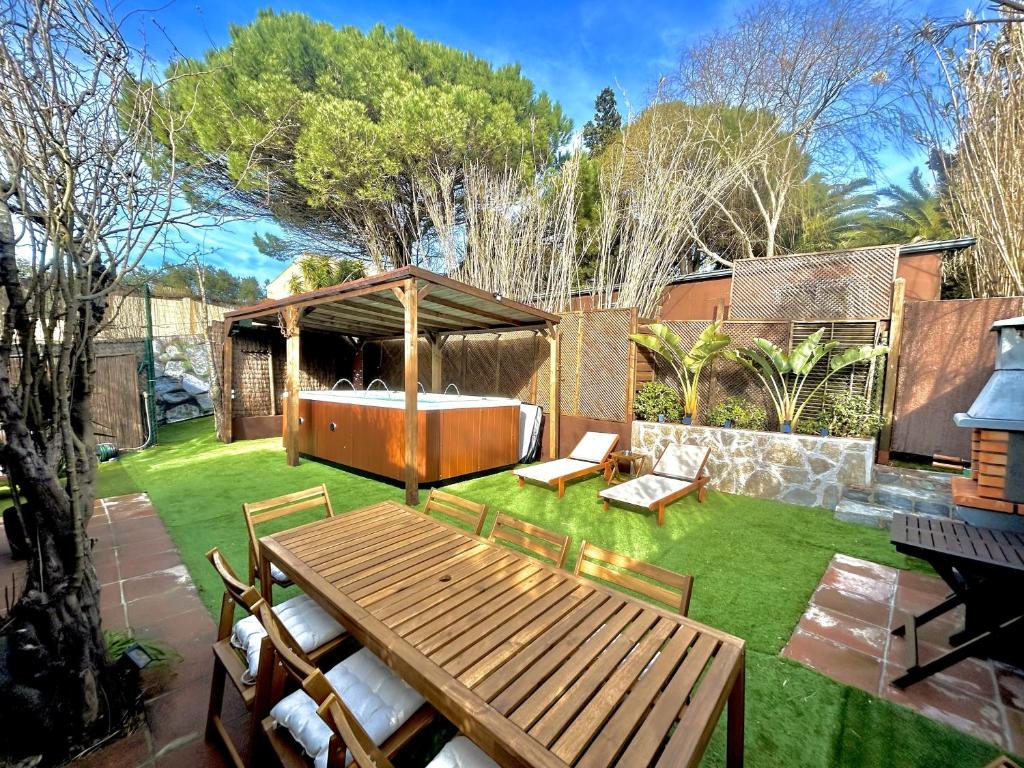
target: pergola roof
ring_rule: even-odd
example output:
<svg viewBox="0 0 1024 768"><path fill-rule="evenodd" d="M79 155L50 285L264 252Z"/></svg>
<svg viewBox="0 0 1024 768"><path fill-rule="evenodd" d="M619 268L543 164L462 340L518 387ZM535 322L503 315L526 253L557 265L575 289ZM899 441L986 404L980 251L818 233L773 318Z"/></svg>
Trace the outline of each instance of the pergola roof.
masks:
<svg viewBox="0 0 1024 768"><path fill-rule="evenodd" d="M505 331L541 327L559 320L558 316L413 266L408 266L373 276L238 309L225 314L225 322L250 321L277 324L279 312L289 307L298 307L301 316L299 324L303 328L371 339L402 337L404 330L404 308L397 293L410 278L415 281L418 293L418 324L420 332L437 334L482 331Z"/></svg>

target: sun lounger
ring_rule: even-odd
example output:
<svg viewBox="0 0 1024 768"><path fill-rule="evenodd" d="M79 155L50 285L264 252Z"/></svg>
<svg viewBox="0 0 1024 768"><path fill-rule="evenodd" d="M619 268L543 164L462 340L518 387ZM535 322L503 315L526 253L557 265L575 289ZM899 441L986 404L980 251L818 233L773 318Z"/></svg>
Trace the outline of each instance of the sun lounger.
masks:
<svg viewBox="0 0 1024 768"><path fill-rule="evenodd" d="M706 485L710 478L704 471L711 449L692 445L672 445L665 450L655 465L651 473L599 491L606 511L611 501L637 507L641 507L658 512L658 526L663 524L665 507L693 491L698 491L698 501L703 501L706 494Z"/></svg>
<svg viewBox="0 0 1024 768"><path fill-rule="evenodd" d="M618 435L607 433L587 432L567 458L559 459L513 470L521 487L526 479L558 488L559 499L564 495L565 485L567 481L603 472L607 475L611 467L609 456L618 441Z"/></svg>

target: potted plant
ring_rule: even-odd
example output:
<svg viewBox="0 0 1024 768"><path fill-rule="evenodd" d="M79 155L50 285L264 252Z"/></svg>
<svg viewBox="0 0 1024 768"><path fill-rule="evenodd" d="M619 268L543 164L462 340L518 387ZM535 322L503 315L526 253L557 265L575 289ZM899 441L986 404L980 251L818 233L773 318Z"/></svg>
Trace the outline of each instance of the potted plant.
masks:
<svg viewBox="0 0 1024 768"><path fill-rule="evenodd" d="M733 428L755 430L765 430L767 426L767 414L764 408L740 397L732 396L717 404L707 412L706 417L707 424L715 426L720 425L725 428Z"/></svg>
<svg viewBox="0 0 1024 768"><path fill-rule="evenodd" d="M665 323L650 324L648 334L631 334L630 339L639 345L650 350L669 364L679 382L684 424L691 424L696 415L698 403L698 384L701 371L705 365L722 353L731 341L730 337L721 330L721 322L716 321L710 324L702 331L695 344L689 347Z"/></svg>
<svg viewBox="0 0 1024 768"><path fill-rule="evenodd" d="M677 422L682 419L682 408L677 393L669 387L659 382L650 382L642 387L637 393L634 399L634 413L636 417L644 421Z"/></svg>
<svg viewBox="0 0 1024 768"><path fill-rule="evenodd" d="M836 373L854 364L867 361L888 353L889 347L865 345L848 348L830 358L825 375L809 391L805 391L809 376L817 364L840 346L838 341L821 342L825 328L820 328L794 347L788 354L773 343L763 338L756 338L752 346L727 353L727 357L743 365L761 381L775 408L782 432L789 433L796 427L806 406Z"/></svg>

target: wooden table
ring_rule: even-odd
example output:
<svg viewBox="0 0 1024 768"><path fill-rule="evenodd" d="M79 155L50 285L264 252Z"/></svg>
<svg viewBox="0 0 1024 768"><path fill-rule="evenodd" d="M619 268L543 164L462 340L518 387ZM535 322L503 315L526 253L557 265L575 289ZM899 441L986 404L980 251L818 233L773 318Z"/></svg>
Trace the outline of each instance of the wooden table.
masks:
<svg viewBox="0 0 1024 768"><path fill-rule="evenodd" d="M728 708L728 766L743 765L744 645L740 639L552 567L389 501L260 539L263 567L275 564L444 715L503 766L697 766L726 704Z"/></svg>
<svg viewBox="0 0 1024 768"><path fill-rule="evenodd" d="M649 461L650 455L630 449L618 451L613 451L609 457L612 464L612 470L607 481L606 485L610 486L618 484L625 481L620 478L619 462L628 462L630 467L630 477L637 477L642 473L645 462Z"/></svg>

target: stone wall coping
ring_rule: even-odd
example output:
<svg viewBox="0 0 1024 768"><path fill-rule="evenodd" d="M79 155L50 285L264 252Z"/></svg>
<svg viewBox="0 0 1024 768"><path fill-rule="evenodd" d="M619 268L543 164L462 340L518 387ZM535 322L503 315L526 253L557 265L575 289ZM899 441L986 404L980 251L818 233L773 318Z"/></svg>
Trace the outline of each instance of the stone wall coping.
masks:
<svg viewBox="0 0 1024 768"><path fill-rule="evenodd" d="M678 422L656 422L634 419L634 424L647 424L657 427L683 427L689 430L709 430L731 433L737 433L775 437L786 439L811 440L819 442L839 442L852 445L874 445L876 438L864 438L810 435L764 430L752 430L748 429L716 427L708 425L689 425Z"/></svg>

